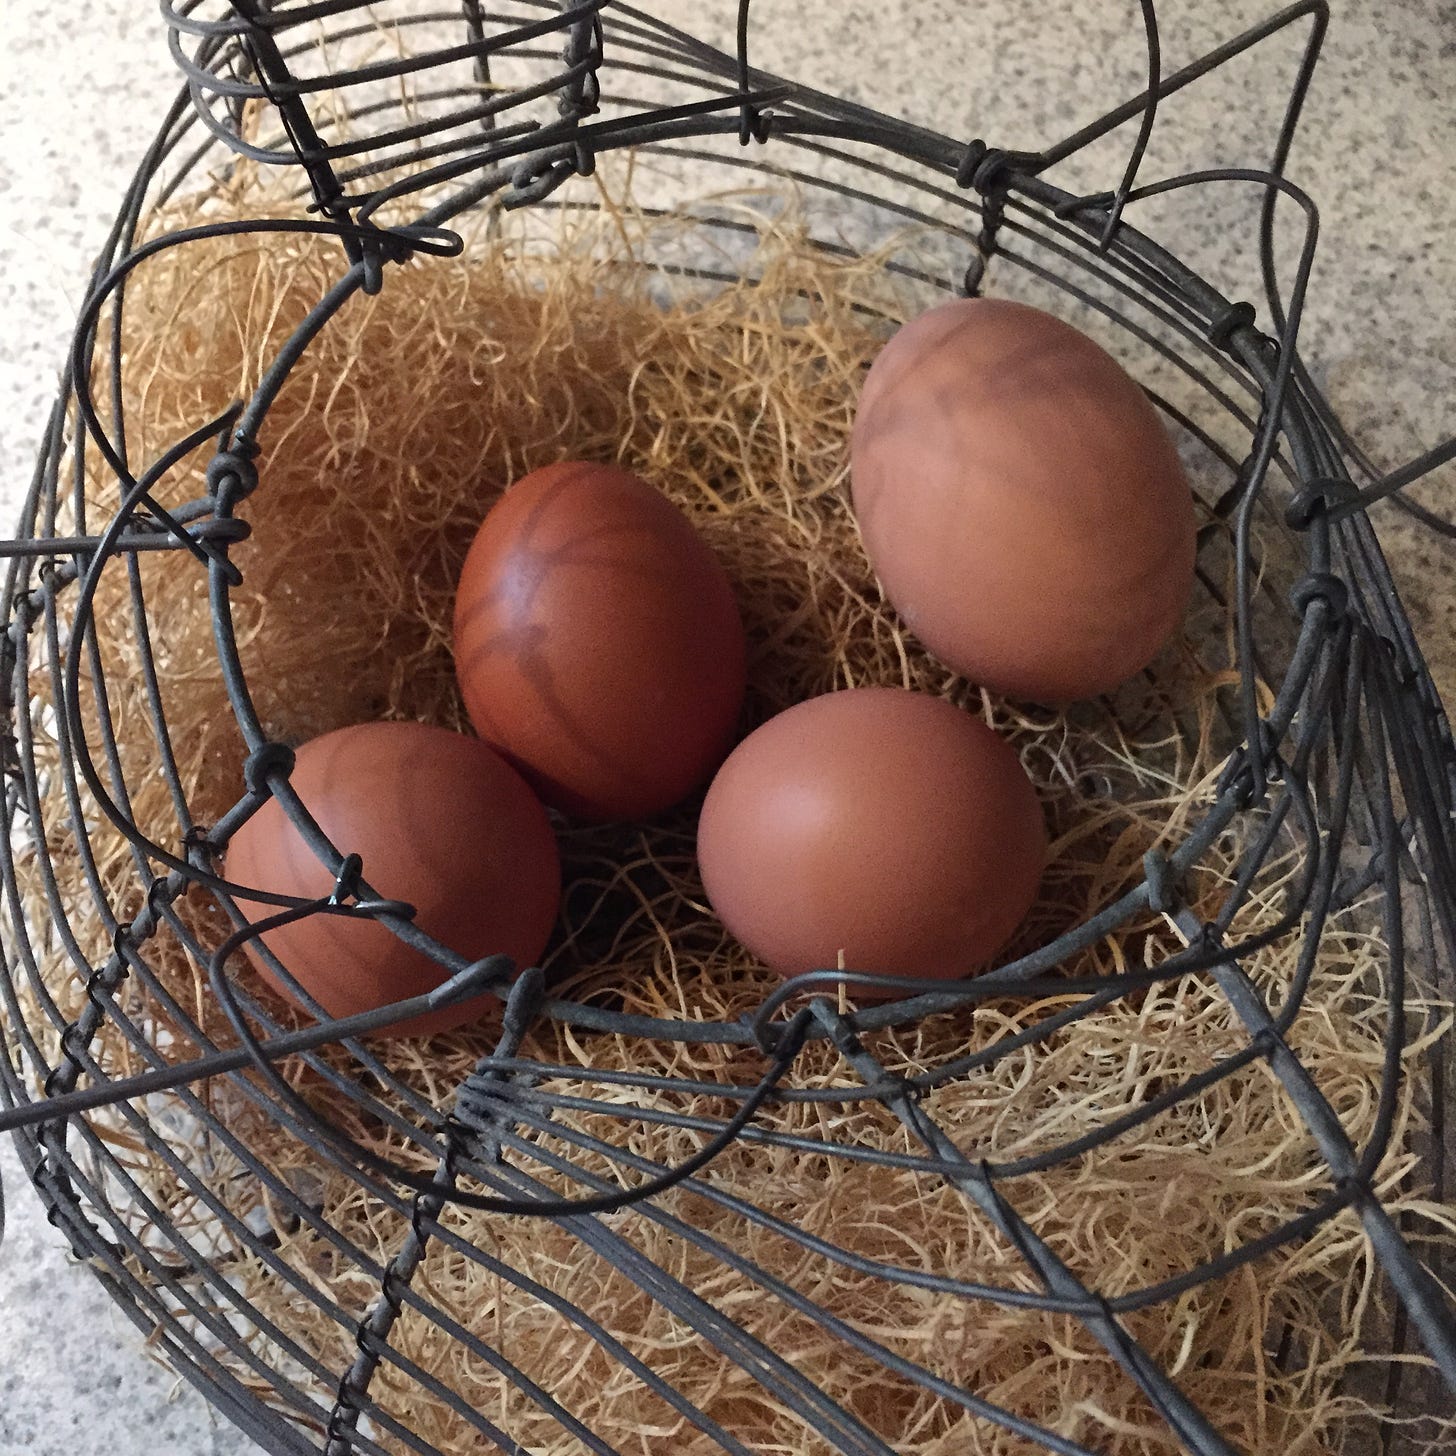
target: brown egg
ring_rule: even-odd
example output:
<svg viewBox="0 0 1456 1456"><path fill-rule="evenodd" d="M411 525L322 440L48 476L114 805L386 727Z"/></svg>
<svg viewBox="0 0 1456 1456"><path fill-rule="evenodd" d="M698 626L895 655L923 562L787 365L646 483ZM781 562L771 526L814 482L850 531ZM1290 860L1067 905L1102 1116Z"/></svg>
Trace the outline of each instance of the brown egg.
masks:
<svg viewBox="0 0 1456 1456"><path fill-rule="evenodd" d="M983 967L1014 931L1036 896L1047 844L1038 798L1013 749L981 721L937 698L893 688L862 688L810 699L771 719L741 743L718 772L705 800L698 832L698 859L707 896L728 929L762 960L785 976L837 965L841 954L846 969L918 977L961 978Z"/></svg>
<svg viewBox="0 0 1456 1456"><path fill-rule="evenodd" d="M517 766L547 803L581 819L602 821L650 816L682 800L709 777L731 745L744 694L746 653L743 629L732 591L721 565L676 506L636 476L614 466L566 462L535 471L511 486L482 524L463 566L455 609L455 656L458 681L474 728Z"/></svg>
<svg viewBox="0 0 1456 1456"><path fill-rule="evenodd" d="M536 963L554 925L560 891L559 853L544 809L521 777L492 750L472 737L414 723L368 723L328 733L299 748L291 781L312 816L342 854L360 854L364 878L380 895L416 906L415 924L469 961L502 952L522 967ZM449 977L428 955L403 944L386 925L360 919L315 915L265 934L266 944L304 988L333 1016L351 1015L430 991ZM326 896L335 879L308 847L276 800L270 800L233 837L226 858L226 874L237 883L301 898ZM484 997L389 1028L389 1035L425 1035L481 1018L499 1005L495 997ZM243 900L242 907L259 920L277 907ZM283 990L250 942L248 952L265 978Z"/></svg>
<svg viewBox="0 0 1456 1456"><path fill-rule="evenodd" d="M1102 348L1061 320L1023 304L971 298L942 304L901 328L875 360L865 381L852 436L852 494L864 544L888 598L921 641L943 661L979 684L1026 700L1060 703L1107 692L1148 664L1182 621L1194 577L1195 519L1191 493L1175 449L1144 392Z"/></svg>

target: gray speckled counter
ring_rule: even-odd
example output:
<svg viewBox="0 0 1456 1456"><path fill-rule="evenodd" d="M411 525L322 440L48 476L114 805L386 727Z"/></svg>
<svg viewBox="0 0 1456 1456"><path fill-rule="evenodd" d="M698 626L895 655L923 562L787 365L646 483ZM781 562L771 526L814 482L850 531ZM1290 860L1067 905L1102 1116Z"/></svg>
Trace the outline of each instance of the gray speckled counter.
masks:
<svg viewBox="0 0 1456 1456"><path fill-rule="evenodd" d="M1322 242L1303 338L1303 353L1374 458L1391 465L1434 443L1456 423L1456 166L1456 5L1449 0L1382 0L1381 5L1339 5L1290 171L1322 207ZM102 237L127 176L176 82L155 4L96 0L81 11L16 3L7 6L0 66L0 315L8 324L0 361L0 516L14 521L91 250ZM951 133L1016 148L1044 144L1140 86L1144 62L1133 0L1081 0L1072 8L997 0L840 0L803 4L758 0L758 62L822 88L842 91ZM6 1146L0 1150L10 1229L0 1253L0 1455L227 1456L256 1449L145 1355L140 1338L85 1271L71 1266ZM1295 60L1292 38L1167 103L1143 176L1200 166L1245 164L1266 156ZM1234 296L1257 296L1250 241L1257 200L1251 190L1230 189L1167 201L1133 219ZM1456 688L1456 549L1425 537L1385 505L1375 513L1413 616L1449 700ZM1167 62L1176 65L1274 7L1269 3L1166 0L1161 6ZM722 42L731 37L731 3L648 0L644 2ZM1066 185L1111 186L1127 142L1119 135L1078 159ZM1429 503L1451 496L1455 469L1419 490Z"/></svg>

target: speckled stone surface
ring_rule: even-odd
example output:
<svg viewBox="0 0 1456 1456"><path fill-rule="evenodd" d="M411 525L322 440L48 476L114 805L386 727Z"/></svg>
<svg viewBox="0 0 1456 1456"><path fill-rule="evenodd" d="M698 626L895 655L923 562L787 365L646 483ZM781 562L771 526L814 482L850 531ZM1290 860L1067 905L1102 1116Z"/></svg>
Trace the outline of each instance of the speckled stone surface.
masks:
<svg viewBox="0 0 1456 1456"><path fill-rule="evenodd" d="M45 1221L8 1138L0 1149L0 1170L9 1202L6 1239L0 1254L0 1456L77 1456L93 1452L124 1456L240 1456L258 1449L178 1377L145 1353L140 1335L87 1269L70 1259L63 1242Z"/></svg>
<svg viewBox="0 0 1456 1456"><path fill-rule="evenodd" d="M1456 55L1456 5L1449 0L1384 0L1378 5L1339 4L1290 171L1322 207L1322 240L1303 338L1304 355L1367 450L1389 466L1411 456L1456 428ZM176 84L155 4L96 0L82 9L8 4L0 53L0 315L7 323L0 363L0 516L14 520L91 253L104 234L125 180ZM1139 87L1144 59L1132 0L1079 0L1075 6L1026 5L1015 0L758 1L756 62L954 134L1016 149L1047 143ZM0 1255L0 1456L58 1456L100 1450L111 1456L231 1456L256 1449L145 1355L140 1339L85 1270L70 1265L7 1145L0 1152L10 1223ZM1143 174L1254 162L1267 155L1295 60L1292 37L1244 59L1167 103ZM1251 244L1257 198L1245 188L1171 197L1134 220L1233 296L1257 296ZM1449 701L1456 687L1456 549L1427 537L1386 506L1375 513L1403 591ZM1275 8L1268 0L1163 0L1164 51L1171 68ZM639 0L722 44L731 38L733 5L723 0ZM1111 186L1128 142L1121 135L1092 149L1057 177L1070 187ZM1422 500L1449 503L1456 470L1421 487Z"/></svg>

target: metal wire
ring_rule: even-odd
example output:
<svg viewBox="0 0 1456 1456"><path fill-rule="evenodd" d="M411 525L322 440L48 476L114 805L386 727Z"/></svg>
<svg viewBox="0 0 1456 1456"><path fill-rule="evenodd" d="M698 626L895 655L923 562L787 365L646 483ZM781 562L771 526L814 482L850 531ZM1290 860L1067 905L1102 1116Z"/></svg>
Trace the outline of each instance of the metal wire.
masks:
<svg viewBox="0 0 1456 1456"><path fill-rule="evenodd" d="M1087 1448L942 1378L847 1325L658 1198L677 1185L830 1265L957 1299L1076 1316L1197 1456L1229 1453L1230 1444L1131 1335L1125 1317L1221 1277L1353 1209L1398 1302L1395 1355L1409 1332L1456 1392L1456 1322L1439 1263L1424 1264L1371 1186L1391 1139L1405 1037L1407 965L1448 988L1456 930L1456 759L1450 728L1365 512L1456 457L1456 439L1381 471L1349 439L1299 357L1296 336L1319 228L1315 202L1282 176L1327 23L1326 5L1304 0L1165 76L1154 4L1143 1L1148 88L1038 153L957 140L785 80L753 64L750 6L741 0L731 55L624 3L515 0L433 9L361 1L163 0L184 87L137 172L99 258L16 539L6 543L0 671L6 920L0 1114L54 1220L131 1316L230 1417L274 1452L434 1451L372 1398L381 1369L397 1370L505 1451L514 1437L388 1343L403 1313L427 1319L595 1453L614 1449L487 1341L450 1318L415 1282L435 1243L539 1300L725 1452L746 1448L584 1311L466 1239L442 1217L452 1204L550 1220L755 1377L832 1450L883 1456L892 1449L784 1360L647 1257L608 1213L652 1221L904 1380L1050 1451L1086 1456ZM635 1016L551 995L533 971L514 980L500 1041L441 1108L385 1068L359 1036L509 979L501 957L469 965L362 880L358 858L325 837L289 784L292 757L258 719L233 631L231 601L268 410L292 369L348 298L380 290L403 261L459 251L452 221L491 197L508 206L587 207L569 188L605 151L635 149L791 181L888 227L920 221L956 241L960 263L944 277L903 261L886 265L943 290L977 291L995 266L1023 270L1095 309L1198 389L1241 438L1242 453L1168 405L1231 476L1214 514L1235 533L1240 740L1209 811L1167 854L1150 855L1142 883L1054 941L969 983L909 982L825 969L783 985L749 1018L729 1024ZM1086 1286L1014 1207L1017 1179L1102 1149L1254 1064L1278 1078L1324 1160L1325 1184L1302 1214L1216 1257L1113 1298ZM322 233L340 242L339 275L248 397L145 462L132 460L120 383L126 280L160 252L231 233ZM1215 984L1248 1033L1239 1050L1072 1141L999 1163L957 1146L924 1110L927 1091L1038 1045L1120 998L1188 977ZM714 1183L712 1158L740 1141L941 1178L1018 1250L1037 1287L972 1283L864 1257ZM319 913L373 918L436 959L452 978L430 998L286 1032L227 970L229 953L270 926ZM137 556L164 550L207 578L220 666L249 759L236 804L213 825L195 824L170 740ZM1387 947L1385 1057L1372 1137L1358 1149L1290 1045L1330 916L1368 891L1378 900ZM1270 162L1137 183L1160 101L1299 24L1309 27ZM1266 330L1250 302L1229 299L1125 221L1144 198L1209 187L1258 188ZM356 1338L348 1368L332 1369L242 1299L223 1266L143 1190L89 1113L105 1107L243 1253ZM387 1267L358 1246L244 1143L211 1104L218 1087L356 1179L404 1231ZM343 1309L220 1194L151 1108L162 1091L274 1204L378 1288L368 1309ZM228 153L295 170L317 219L209 224L137 244L144 211ZM539 1018L589 1031L749 1049L763 1069L741 1084L543 1063L520 1052ZM906 1080L871 1052L870 1033L994 997L1076 997L1015 1035ZM331 896L299 902L232 883L214 867L229 835L271 796L337 878ZM120 752L93 612L102 572L125 569L156 758L139 766ZM754 1114L767 1101L883 1104L920 1148L912 1153L760 1128ZM1151 907L1175 920L1188 948L1134 972L1065 982L1057 966ZM379 1121L435 1161L428 1177L372 1152L296 1093L276 1065L296 1058L352 1111ZM165 932L207 966L237 1040L217 1045L153 970L148 944ZM1182 882L1231 823L1263 815L1221 910L1205 923L1181 899ZM1138 134L1112 191L1070 195L1045 175L1060 162L1133 120ZM1286 603L1257 581L1250 542L1255 511L1283 516L1302 544L1304 572ZM1237 914L1276 843L1297 848L1300 863L1277 923L1238 939ZM123 919L93 857L88 802L128 838L142 910ZM1427 1068L1433 1197L1447 1199L1448 1048L1434 1047ZM127 784L160 773L173 795L178 839L158 844L133 822ZM1261 946L1298 936L1302 952L1281 1004L1271 1006L1240 963ZM167 469L215 443L204 497L169 511L152 494ZM195 889L210 891L237 929L220 949L199 945L174 902ZM87 889L66 903L44 826L63 802ZM692 1130L700 1152L672 1167L628 1147L631 1131L651 1124ZM787 1084L812 1043L832 1045L860 1083L816 1090ZM1273 267L1277 204L1302 214L1300 257L1286 290ZM79 1018L64 1012L42 966L59 946L87 997ZM731 1112L711 1117L622 1099L627 1090L717 1097ZM94 1050L103 1029L124 1039L147 1070L113 1078ZM845 1015L821 992L889 984L900 998ZM88 520L87 473L103 467L122 503L102 524ZM55 705L56 762L38 752L37 698ZM623 1140L590 1135L553 1117L560 1110L592 1111ZM109 959L91 964L76 929L98 923L112 941ZM41 885L51 923L34 925L21 902L23 885ZM137 1005L161 1009L174 1039L160 1047ZM381 34L391 49L346 64L352 46ZM631 1171L630 1187L589 1170L582 1157ZM1256 680L1278 676L1274 707L1261 712ZM288 1356L289 1369L261 1357L248 1330ZM74 531L57 533L68 469ZM701 228L729 235L742 221L704 215ZM238 908L240 893L270 909L256 924ZM414 87L408 115L387 89ZM1271 640L1289 642L1271 674Z"/></svg>

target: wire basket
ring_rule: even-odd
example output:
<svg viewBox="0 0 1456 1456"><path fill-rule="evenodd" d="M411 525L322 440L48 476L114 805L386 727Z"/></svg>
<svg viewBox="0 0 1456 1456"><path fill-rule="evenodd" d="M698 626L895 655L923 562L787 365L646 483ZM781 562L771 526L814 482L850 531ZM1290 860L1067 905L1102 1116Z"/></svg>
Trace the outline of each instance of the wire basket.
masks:
<svg viewBox="0 0 1456 1456"><path fill-rule="evenodd" d="M793 1303L856 1353L1033 1448L1080 1454L1096 1449L899 1357L682 1220L670 1195L683 1187L792 1242L828 1269L854 1263L832 1240L714 1187L714 1159L755 1144L755 1117L775 1099L798 1096L794 1070L808 1051L832 1049L855 1084L819 1096L828 1106L875 1102L892 1114L908 1144L837 1147L832 1132L804 1154L924 1169L1020 1254L1031 1283L1015 1289L860 1261L857 1271L947 1300L1069 1315L1141 1391L1181 1448L1208 1456L1236 1449L1134 1336L1133 1320L1353 1212L1394 1297L1381 1396L1420 1442L1456 1392L1456 1324L1442 1248L1390 1212L1374 1177L1392 1142L1416 982L1449 998L1456 931L1456 758L1447 721L1364 510L1456 455L1456 441L1375 479L1301 363L1296 340L1318 214L1282 173L1327 20L1324 5L1300 3L1173 74L1162 75L1153 6L1144 4L1150 87L1050 148L1031 153L946 137L779 78L753 64L747 3L740 8L736 53L720 51L630 5L511 3L420 10L388 3L169 3L163 8L186 83L136 175L98 265L5 577L5 1112L52 1220L171 1363L272 1452L435 1451L373 1398L382 1371L402 1370L489 1444L524 1451L510 1431L390 1345L400 1318L425 1319L594 1452L619 1449L573 1416L480 1332L460 1327L416 1280L432 1243L493 1268L493 1251L452 1232L452 1208L551 1222L665 1308L717 1358L752 1375L802 1425L804 1449L885 1454L895 1443L828 1398L786 1358L635 1248L630 1220L653 1220L719 1255L764 1299ZM799 977L739 1021L650 1018L553 993L537 971L463 960L370 889L349 846L313 841L338 881L333 896L278 912L370 916L436 959L450 978L430 998L289 1030L232 975L232 953L257 934L219 864L230 834L271 795L304 827L287 747L271 739L256 711L229 613L249 511L266 511L268 413L297 362L352 296L388 289L393 268L459 252L458 221L479 207L592 207L596 159L629 150L654 159L655 201L670 208L682 165L794 183L825 251L868 251L907 222L934 232L940 259L888 257L885 266L931 299L1024 273L1115 333L1139 374L1167 370L1203 399L1197 415L1153 398L1226 469L1211 515L1233 544L1231 749L1207 815L1146 859L1143 881L1056 938L968 983L894 983L900 999L850 1011L836 993L885 983L849 968ZM1302 1119L1322 1169L1306 1213L1115 1298L1091 1285L1016 1206L1018 1168L956 1143L925 1109L927 1092L1032 1048L1105 1003L1191 978L1216 986L1243 1032L1240 1050L1027 1166L1084 1158L1253 1065L1264 1067ZM340 242L337 277L244 404L140 463L100 399L122 367L120 321L128 278L151 257L230 232L313 232ZM195 822L169 746L167 699L148 666L145 689L157 752L142 764L119 751L93 619L99 580L156 551L205 584L220 666L247 755L234 807L210 824ZM1331 918L1365 902L1384 927L1384 1066L1373 1136L1354 1146L1335 1104L1291 1048L1314 958L1275 1001L1245 963L1274 939L1317 948ZM1137 182L1159 101L1233 58L1299 25L1309 33L1270 164ZM751 1076L710 1090L732 1110L695 1122L696 1151L672 1166L631 1154L635 1110L623 1091L703 1092L702 1079L591 1075L532 1062L522 1041L542 1021L594 1034L740 1049ZM1125 220L1146 198L1228 185L1262 192L1263 328L1252 304L1227 298ZM503 1033L445 1105L400 1082L360 1036L486 988L507 996ZM287 1125L326 1164L347 1167L397 1232L387 1265L354 1244L237 1137L212 1087ZM975 1054L907 1079L877 1057L876 1033L1000 999L1069 994L1068 1008ZM236 157L294 174L312 217L213 223L139 242L146 211ZM311 1227L331 1258L376 1285L362 1315L338 1308L312 1273L278 1258L277 1228L239 1213L204 1175L209 1147L224 1147L290 1221ZM352 1334L354 1357L332 1367L261 1318L216 1255L216 1231ZM545 1307L663 1401L706 1451L750 1448L577 1307L537 1290ZM1057 966L1149 909L1169 916L1187 945L1144 966L1069 986ZM624 1188L533 1140L570 1097L598 1106L634 1179ZM1409 1178L1448 1200L1449 1039L1435 1039L1414 1064L1429 1125ZM204 963L234 1035L211 1037L154 973L148 947L166 933ZM291 1067L317 1074L352 1113L380 1120L436 1165L428 1175L371 1151L296 1090ZM1124 124L1138 133L1128 165L1108 192L1073 195L1046 178L1049 170ZM125 887L92 874L89 904L61 901L56 857L81 857L104 820L136 851ZM1261 824L1217 915L1194 913L1182 886L1234 822ZM1237 917L1265 862L1292 843L1300 861L1275 924L1241 937ZM130 786L162 773L178 810L175 840L149 838L129 811ZM1268 589L1250 542L1258 518L1286 528L1298 568L1286 594ZM166 1164L201 1223L150 1204L129 1171L137 1150ZM173 465L215 445L201 498L164 506L155 486ZM197 944L176 905L199 891L224 908L236 930L220 945ZM1300 263L1282 290L1274 268L1275 208L1303 215ZM746 258L738 223L706 212L695 223L719 259ZM119 1076L96 1049L108 1035L125 1039L146 1070ZM714 278L692 249L642 266ZM85 482L100 469L120 502L99 519ZM152 662L146 601L137 591L132 625ZM49 924L22 908L39 885ZM99 923L111 954L86 950Z"/></svg>

